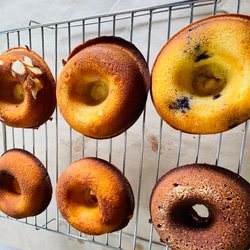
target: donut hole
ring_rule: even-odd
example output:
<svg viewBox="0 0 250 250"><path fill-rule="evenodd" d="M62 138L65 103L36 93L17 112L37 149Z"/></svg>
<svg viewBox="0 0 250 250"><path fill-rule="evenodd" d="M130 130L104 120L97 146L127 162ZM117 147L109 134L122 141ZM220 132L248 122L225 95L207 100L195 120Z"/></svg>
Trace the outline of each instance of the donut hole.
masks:
<svg viewBox="0 0 250 250"><path fill-rule="evenodd" d="M92 203L91 204L95 205L96 207L98 205L98 201L95 193L90 189L87 190L88 194L88 201Z"/></svg>
<svg viewBox="0 0 250 250"><path fill-rule="evenodd" d="M10 81L3 79L1 83L1 87L0 100L7 103L14 104L19 104L23 102L25 97L23 87L21 83L16 80Z"/></svg>
<svg viewBox="0 0 250 250"><path fill-rule="evenodd" d="M105 82L101 81L95 81L97 82L92 82L88 84L87 83L86 94L86 103L89 105L97 105L103 102L107 97L109 93L109 89L107 84Z"/></svg>
<svg viewBox="0 0 250 250"><path fill-rule="evenodd" d="M89 188L85 187L87 188L79 188L73 189L68 191L68 195L69 203L70 204L73 206L78 206L93 207L97 207L98 205L98 200L95 193Z"/></svg>
<svg viewBox="0 0 250 250"><path fill-rule="evenodd" d="M100 77L94 76L91 75L85 79L78 78L74 81L73 82L68 89L68 94L72 104L73 102L75 107L81 107L86 105L89 106L96 106L100 104L105 101L109 94L109 87L106 81L105 80L101 80Z"/></svg>
<svg viewBox="0 0 250 250"><path fill-rule="evenodd" d="M17 83L13 86L12 92L13 94L13 98L16 103L22 103L24 100L24 91L22 85L23 84Z"/></svg>
<svg viewBox="0 0 250 250"><path fill-rule="evenodd" d="M21 189L18 182L16 178L15 178L11 175L6 172L7 171L2 171L0 177L0 190L4 190L5 192L14 194L19 195L21 194Z"/></svg>
<svg viewBox="0 0 250 250"><path fill-rule="evenodd" d="M186 203L188 204L183 204L176 206L176 207L172 212L172 213L171 217L174 222L190 228L203 228L208 227L213 223L214 219L214 217L212 211L205 205L201 203Z"/></svg>
<svg viewBox="0 0 250 250"><path fill-rule="evenodd" d="M198 216L204 218L208 218L209 216L209 211L207 207L205 205L201 204L196 204L192 206L192 209L196 212Z"/></svg>
<svg viewBox="0 0 250 250"><path fill-rule="evenodd" d="M202 65L194 69L192 78L191 82L193 95L197 95L202 97L205 96L211 96L209 95L215 96L217 95L223 90L226 85L228 81L228 69L224 65L220 65L216 63L211 63L203 65Z"/></svg>

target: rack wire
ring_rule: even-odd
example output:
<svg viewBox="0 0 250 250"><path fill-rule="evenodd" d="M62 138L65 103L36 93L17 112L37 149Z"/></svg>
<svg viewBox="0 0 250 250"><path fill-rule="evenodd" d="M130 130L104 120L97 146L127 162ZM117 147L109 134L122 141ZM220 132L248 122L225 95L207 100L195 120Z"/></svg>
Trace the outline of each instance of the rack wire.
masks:
<svg viewBox="0 0 250 250"><path fill-rule="evenodd" d="M11 148L23 148L33 153L44 163L50 175L54 188L61 173L69 164L78 159L87 156L96 156L107 160L120 168L130 181L134 191L136 204L134 216L128 226L123 230L102 236L90 236L82 234L71 227L61 216L57 208L54 197L46 211L40 215L30 218L19 220L0 214L1 218L32 226L37 230L45 230L74 238L103 247L103 249L170 249L161 242L153 227L149 222L150 215L148 210L150 193L158 178L168 170L181 164L196 162L205 162L226 167L249 179L249 154L244 152L250 150L250 146L247 140L248 128L248 121L232 130L216 135L189 135L176 131L163 122L156 113L149 97L145 108L141 117L128 131L117 137L107 140L96 140L84 137L71 129L65 122L57 109L53 115L53 120L46 123L36 130L12 128L2 125L0 150L2 153ZM139 48L146 59L150 68L158 52L168 39L179 30L190 23L200 18L224 12L219 6L224 0L189 0L162 5L77 19L44 24L40 24L35 21L31 21L29 26L0 32L0 43L2 52L12 47L26 45L41 55L49 65L56 80L62 68L61 59L66 58L73 48L88 39L103 35L110 35L119 36L132 42ZM240 13L241 0L233 1L235 13Z"/></svg>

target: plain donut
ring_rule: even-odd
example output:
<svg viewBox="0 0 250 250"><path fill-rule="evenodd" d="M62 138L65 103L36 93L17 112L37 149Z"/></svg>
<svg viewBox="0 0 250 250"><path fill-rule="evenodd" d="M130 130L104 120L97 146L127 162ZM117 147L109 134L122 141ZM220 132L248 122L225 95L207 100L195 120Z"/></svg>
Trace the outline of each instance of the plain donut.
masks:
<svg viewBox="0 0 250 250"><path fill-rule="evenodd" d="M89 137L100 139L110 138L119 135L134 124L141 114L145 105L151 81L148 66L143 56L137 48L131 43L121 38L115 37L98 37L81 44L72 51L65 65L60 74L57 84L57 98L59 110L66 121L73 129Z"/></svg>
<svg viewBox="0 0 250 250"><path fill-rule="evenodd" d="M39 159L32 154L25 150L19 149L11 149L4 153L0 158L0 210L9 216L19 219L40 214L45 210L51 201L52 193L52 188L50 178L44 166Z"/></svg>
<svg viewBox="0 0 250 250"><path fill-rule="evenodd" d="M67 167L61 175L58 180L56 188L56 199L59 210L68 223L76 229L86 234L95 235L99 235L119 230L125 227L132 218L134 209L134 198L132 189L128 181L121 171L113 165L99 158L90 158L92 157L78 160Z"/></svg>

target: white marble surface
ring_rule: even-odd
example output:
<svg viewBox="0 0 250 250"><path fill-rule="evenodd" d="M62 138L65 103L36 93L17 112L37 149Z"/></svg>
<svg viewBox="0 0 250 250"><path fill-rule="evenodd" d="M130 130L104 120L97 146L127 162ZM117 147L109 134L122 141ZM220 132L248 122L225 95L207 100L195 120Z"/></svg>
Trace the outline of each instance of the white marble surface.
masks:
<svg viewBox="0 0 250 250"><path fill-rule="evenodd" d="M156 113L149 96L146 108L145 117L145 130L143 154L143 161L141 166L142 116L129 130L127 136L126 167L125 173L133 188L136 200L136 205L139 209L137 222L135 216L123 231L133 236L136 225L138 223L137 232L139 238L150 238L149 212L148 210L150 193L156 180L157 153L159 141L160 119ZM1 8L2 12L0 18L0 30L9 30L28 26L31 20L41 23L50 23L57 21L69 20L125 10L152 6L174 2L170 0L156 0L152 1L146 0L109 0L101 1L73 0L69 1L59 0L31 0L25 1L11 0L2 2ZM109 249L67 236L44 230L38 230L34 228L11 220L1 219L0 228L0 242L9 245L26 250L58 250ZM66 168L69 163L82 157L82 136L72 131L72 145L69 141L70 133L67 125L58 113L58 157L58 168L59 174ZM46 156L46 141L44 137L46 130L44 126L35 132L35 153L43 162L47 163L54 187L56 182L56 167L57 163L56 152L57 144L55 137L56 124L54 120L48 123L48 156ZM244 123L236 128L223 134L219 165L237 171L244 128ZM159 176L177 165L177 156L179 133L163 122L159 169ZM167 23L168 13L156 17L153 21L149 62L150 69L157 54L167 39ZM199 156L199 162L215 163L216 154L219 135L201 136ZM194 162L196 158L196 150L199 136L183 134L179 161L180 165ZM147 58L148 21L143 18L135 23L133 41ZM122 169L123 165L124 141L124 134L113 139L112 144L112 163ZM189 23L190 19L190 11L183 10L174 12L173 10L170 36ZM45 58L55 75L54 37L52 38L53 31L45 30ZM67 42L67 32L63 29L58 31L58 51L57 74L59 74L62 67L60 60L66 58L69 50ZM247 142L241 170L241 174L250 182L250 137ZM218 5L218 13L237 13L237 0L223 0ZM98 157L109 160L110 140L99 141L98 148ZM206 16L211 15L213 10L212 6L194 8L194 21ZM85 138L84 156L92 156L96 155L96 141ZM32 131L25 131L25 148L32 152L34 148ZM117 23L117 34L127 39L129 38L129 26ZM41 53L41 47L39 38L41 34L34 31L32 35L32 47ZM78 29L72 29L71 47L78 45L82 39ZM23 147L23 133L15 129L15 147ZM241 0L241 13L250 15L250 0ZM56 218L56 208L54 197L48 209L48 219ZM122 238L122 246L128 250L132 249L132 240ZM7 127L7 142L8 148L12 148L12 130ZM148 249L148 245L138 240L136 250ZM0 53L6 49L6 41L0 38ZM103 25L102 30L103 34L112 34L112 29ZM17 44L16 38L10 35L10 47ZM29 44L29 40L21 35L21 45ZM62 222L59 227L63 232L67 232L67 225ZM96 35L96 31L88 30L90 38ZM159 243L158 235L154 232L153 239ZM43 215L37 218L38 222L43 221ZM34 224L34 219L29 217L28 222ZM114 238L111 234L108 241L112 243ZM152 250L163 249L153 245ZM105 237L100 237L101 242L105 242ZM142 190L138 199L138 189ZM141 177L141 186L137 185ZM51 221L52 227L57 228Z"/></svg>

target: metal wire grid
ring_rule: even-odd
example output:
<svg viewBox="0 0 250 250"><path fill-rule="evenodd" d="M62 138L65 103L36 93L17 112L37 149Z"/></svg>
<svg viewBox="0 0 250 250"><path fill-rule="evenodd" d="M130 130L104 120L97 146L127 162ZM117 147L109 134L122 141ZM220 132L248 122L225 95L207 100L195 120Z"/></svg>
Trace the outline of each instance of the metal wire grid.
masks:
<svg viewBox="0 0 250 250"><path fill-rule="evenodd" d="M183 1L165 5L97 16L46 24L39 24L34 21L30 21L30 26L12 30L0 32L0 44L4 50L16 46L22 46L27 45L39 53L48 63L56 79L62 67L60 60L68 55L75 46L92 37L103 35L119 35L136 44L142 37L136 37L137 25L142 25L145 29L144 46L139 45L150 67L155 56L151 54L152 47L158 43L152 39L154 30L158 23L154 24L154 20L163 19L167 41L172 34L174 16L185 14L187 17L185 25L194 21L196 9L209 7L210 14L216 14L218 4L223 0L194 0L192 1ZM169 248L155 239L154 227L148 223L148 233L146 237L140 233L142 193L146 191L143 187L143 183L145 176L143 172L145 163L148 159L145 153L145 145L147 124L146 120L148 107L152 105L149 99L141 117L135 125L140 142L135 149L138 153L136 164L138 168L138 183L133 187L136 199L136 205L134 217L129 228L100 237L88 236L76 231L62 219L54 201L45 212L41 215L21 220L16 220L0 213L1 218L12 220L41 229L72 237L107 248L116 249L139 249L139 245L153 249ZM2 125L1 134L2 138L1 153L11 148L19 147L28 150L42 160L55 184L61 172L60 168L61 164L60 159L62 145L60 140L61 136L67 139L67 152L69 159L66 165L71 163L77 158L91 154L97 157L102 156L101 152L105 150L106 157L109 162L113 162L114 156L114 149L117 145L116 139L102 141L81 137L79 154L75 155L74 146L76 133L69 127L65 130L60 119L60 114L56 108L53 121L46 123L37 130L31 130L11 128ZM163 134L166 129L171 133L178 133L178 138L176 150L176 165L179 165L185 134L172 130L160 119L159 126L156 159L151 174L155 171L155 177L150 186L154 185L161 173L162 146ZM129 130L119 137L119 146L122 150L120 166L122 171L126 175L129 163ZM244 125L237 169L237 173L241 173L243 159L248 130L248 121ZM214 164L218 165L221 151L222 139L228 135L219 134L217 138L216 155ZM199 161L201 143L204 136L197 135L194 163ZM91 153L86 150L86 145L91 140L94 149ZM235 7L235 13L240 13L240 0L238 0ZM54 156L49 155L51 150L55 152ZM61 125L64 130L60 133ZM143 217L144 221L149 219Z"/></svg>

